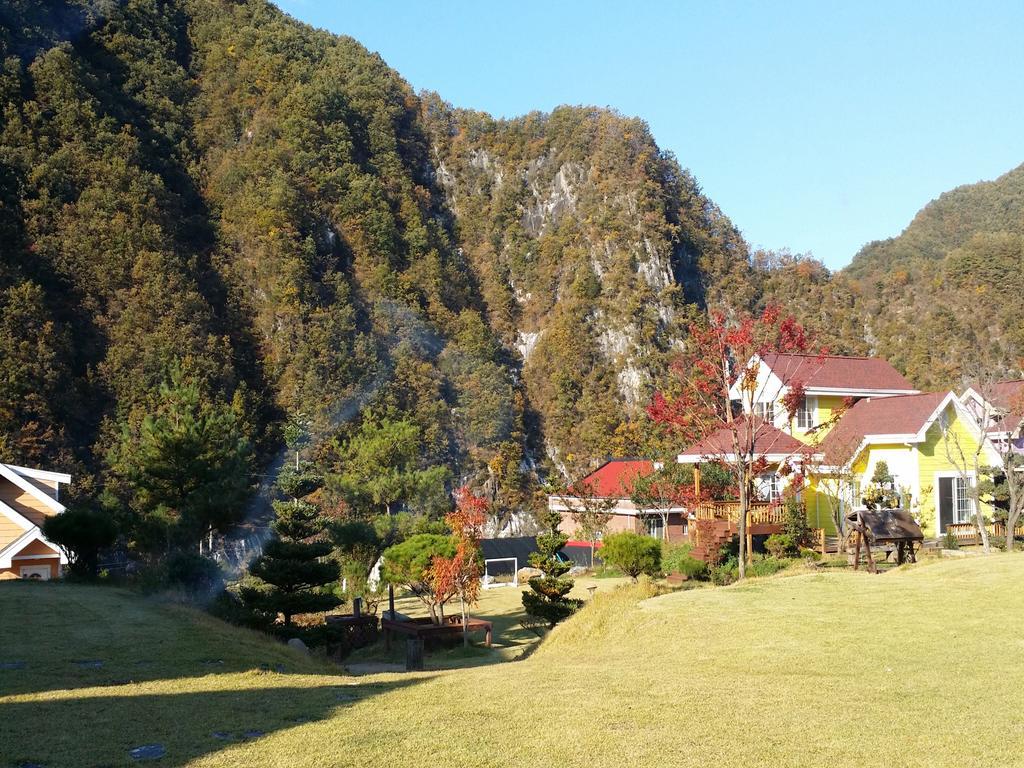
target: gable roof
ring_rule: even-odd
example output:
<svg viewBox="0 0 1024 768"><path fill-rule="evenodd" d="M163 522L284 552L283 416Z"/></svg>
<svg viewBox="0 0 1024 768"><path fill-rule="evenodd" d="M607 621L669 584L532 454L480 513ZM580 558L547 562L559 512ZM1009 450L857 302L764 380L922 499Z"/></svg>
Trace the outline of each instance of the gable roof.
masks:
<svg viewBox="0 0 1024 768"><path fill-rule="evenodd" d="M67 564L68 560L64 552L47 540L38 526L33 526L32 528L0 550L0 568L11 568L15 557L34 541L38 541L54 549L54 557L59 557L60 564Z"/></svg>
<svg viewBox="0 0 1024 768"><path fill-rule="evenodd" d="M827 462L844 465L857 456L867 443L901 442L914 443L923 441L927 431L942 412L951 404L961 413L963 407L953 392L932 392L918 394L863 399L854 404L824 438L819 447Z"/></svg>
<svg viewBox="0 0 1024 768"><path fill-rule="evenodd" d="M768 422L759 419L754 448L755 454L769 461L780 461L795 454L805 452L808 446ZM731 456L733 450L731 429L723 425L721 428L686 448L678 457L679 463L697 463L707 458Z"/></svg>
<svg viewBox="0 0 1024 768"><path fill-rule="evenodd" d="M4 463L0 463L0 476L8 480L43 503L55 512L59 513L65 511L65 507L55 499L26 478L25 474L17 469Z"/></svg>
<svg viewBox="0 0 1024 768"><path fill-rule="evenodd" d="M969 399L974 399L985 408L993 408L1003 416L997 419L993 419L987 430L993 437L1007 436L1018 431L1024 419L1024 380L1009 380L998 382L986 388L984 394L974 387L968 388L961 397L961 401L965 402Z"/></svg>
<svg viewBox="0 0 1024 768"><path fill-rule="evenodd" d="M655 470L655 465L653 461L640 459L614 459L607 461L587 476L578 481L578 485L585 485L589 487L594 495L603 498L628 498L632 491L632 483L634 479L652 474ZM573 488L569 487L569 494L573 494Z"/></svg>
<svg viewBox="0 0 1024 768"><path fill-rule="evenodd" d="M827 355L768 353L761 358L785 386L798 380L808 389L851 391L866 391L918 393L918 392L903 375L898 372L889 362L881 358Z"/></svg>
<svg viewBox="0 0 1024 768"><path fill-rule="evenodd" d="M46 480L66 484L70 484L73 478L70 474L37 469L10 464L6 464L7 467L23 477L41 480Z"/></svg>

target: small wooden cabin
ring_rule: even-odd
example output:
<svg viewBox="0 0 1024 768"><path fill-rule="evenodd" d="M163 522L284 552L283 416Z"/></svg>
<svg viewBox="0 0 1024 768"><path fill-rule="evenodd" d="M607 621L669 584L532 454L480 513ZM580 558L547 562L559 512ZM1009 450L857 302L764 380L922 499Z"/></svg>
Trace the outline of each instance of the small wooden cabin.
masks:
<svg viewBox="0 0 1024 768"><path fill-rule="evenodd" d="M46 580L59 577L67 560L58 547L47 540L42 532L41 526L47 517L65 512L65 507L60 503L61 487L71 483L71 475L0 463L0 579L20 578Z"/></svg>

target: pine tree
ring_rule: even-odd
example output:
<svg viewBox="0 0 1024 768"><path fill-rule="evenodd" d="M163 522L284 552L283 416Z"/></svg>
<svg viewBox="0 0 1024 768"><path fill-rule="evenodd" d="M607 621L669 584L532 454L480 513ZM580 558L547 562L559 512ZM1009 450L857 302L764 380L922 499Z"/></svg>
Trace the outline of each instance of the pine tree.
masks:
<svg viewBox="0 0 1024 768"><path fill-rule="evenodd" d="M327 520L316 504L304 498L319 488L323 480L309 462L297 462L297 466L285 468L278 479L277 489L292 498L273 502L275 520L272 526L274 537L267 543L261 556L249 569L257 583L244 585L240 593L244 603L253 610L276 619L278 615L283 616L283 627L290 628L294 615L324 612L339 605L341 601L329 587L340 575L337 561L324 559L331 553L333 546L325 535Z"/></svg>
<svg viewBox="0 0 1024 768"><path fill-rule="evenodd" d="M531 578L529 584L532 591L523 593L522 602L527 613L546 622L551 627L573 614L582 604L581 600L566 597L574 585L574 580L565 576L572 566L572 562L560 560L557 555L568 541L568 536L559 531L560 516L557 512L549 511L541 519L547 528L546 532L537 536L537 551L531 554L529 560L530 565L540 570L543 575Z"/></svg>
<svg viewBox="0 0 1024 768"><path fill-rule="evenodd" d="M143 418L139 424L124 424L120 441L106 454L111 473L111 488L120 488L135 517L133 535L136 544L144 549L169 551L176 545L192 548L214 531L225 531L242 520L251 488L252 447L245 434L237 403L230 403L203 390L196 377L175 364L160 388L154 411Z"/></svg>

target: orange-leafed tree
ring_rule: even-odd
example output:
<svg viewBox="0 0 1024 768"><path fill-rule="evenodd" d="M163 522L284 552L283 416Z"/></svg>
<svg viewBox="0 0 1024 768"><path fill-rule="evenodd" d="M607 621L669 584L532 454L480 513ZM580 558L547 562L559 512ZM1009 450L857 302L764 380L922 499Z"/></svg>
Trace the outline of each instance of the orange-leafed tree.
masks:
<svg viewBox="0 0 1024 768"><path fill-rule="evenodd" d="M487 518L488 504L486 499L473 494L466 485L455 491L456 508L444 518L456 541L456 549L453 557L436 557L431 564L435 592L459 596L461 608L464 646L468 644L467 608L478 601L481 584L482 570L480 541Z"/></svg>
<svg viewBox="0 0 1024 768"><path fill-rule="evenodd" d="M755 404L773 402L791 418L805 398L804 380L820 365L824 351L812 349L812 341L799 323L776 306L770 305L759 315L746 315L733 318L720 311L711 312L705 321L691 324L685 350L671 367L675 380L667 391L657 391L646 412L655 421L665 425L684 443L711 442L715 447L707 452L706 460L719 462L729 469L736 482L739 496L739 578L745 578L747 557L746 535L753 483L763 459L756 449L775 427L772 418L754 415ZM785 371L775 370L776 378L761 375L765 357L786 354Z"/></svg>

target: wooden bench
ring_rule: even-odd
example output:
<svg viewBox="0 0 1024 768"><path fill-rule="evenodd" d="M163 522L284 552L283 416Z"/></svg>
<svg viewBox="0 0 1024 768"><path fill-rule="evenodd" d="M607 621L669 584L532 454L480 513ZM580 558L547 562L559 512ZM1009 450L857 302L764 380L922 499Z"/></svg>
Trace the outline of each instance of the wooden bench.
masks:
<svg viewBox="0 0 1024 768"><path fill-rule="evenodd" d="M450 640L463 636L463 627L461 616L445 617L443 624L435 624L428 618L422 618L400 621L381 619L381 628L384 633L386 650L391 650L392 633L406 636L406 670L423 669L423 655L425 648L425 641L437 639L442 640ZM485 647L492 647L493 629L493 622L467 617L466 628L468 632L485 631Z"/></svg>

